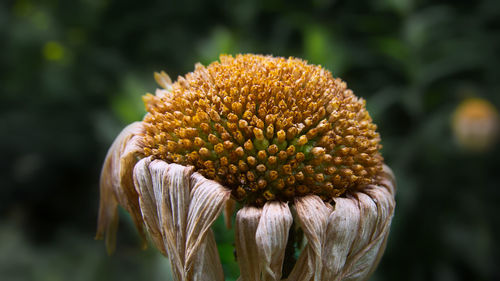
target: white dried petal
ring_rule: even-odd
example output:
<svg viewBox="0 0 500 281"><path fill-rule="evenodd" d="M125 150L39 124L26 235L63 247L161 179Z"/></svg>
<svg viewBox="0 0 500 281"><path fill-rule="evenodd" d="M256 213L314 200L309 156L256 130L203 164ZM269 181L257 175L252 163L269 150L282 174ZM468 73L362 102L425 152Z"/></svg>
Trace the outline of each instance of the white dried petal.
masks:
<svg viewBox="0 0 500 281"><path fill-rule="evenodd" d="M353 244L350 254L343 271L343 279L361 280L368 272L379 248L380 238L377 230L381 219L378 215L377 205L374 202L369 196L363 193L357 193L356 195L358 203L360 216L359 217L359 229Z"/></svg>
<svg viewBox="0 0 500 281"><path fill-rule="evenodd" d="M387 231L382 239L381 238L382 241L378 247L378 252L373 261L370 269L365 276L368 278L369 277L370 277L377 267L385 251L386 246L389 235L389 231Z"/></svg>
<svg viewBox="0 0 500 281"><path fill-rule="evenodd" d="M318 281L322 280L322 253L324 237L326 229L328 216L332 212L319 197L315 195L308 195L310 196L300 197L295 200L295 207L298 218L308 242L298 259L297 264L293 269L288 278L289 281L294 280L313 280Z"/></svg>
<svg viewBox="0 0 500 281"><path fill-rule="evenodd" d="M302 251L299 257L290 274L286 280L289 281L307 281L314 280L313 278L318 273L313 270L315 268L316 264L314 261L318 259L307 244ZM319 276L322 276L321 272ZM321 260L321 256L319 259Z"/></svg>
<svg viewBox="0 0 500 281"><path fill-rule="evenodd" d="M223 280L223 273L213 235L210 227L223 208L225 202L229 197L230 191L213 181L205 179L197 173L193 173L193 167L187 167L175 164L169 164L160 160L152 161L148 158L140 161L134 171L134 179L140 199L142 214L148 228L152 235L158 236L158 229L161 237L152 237L156 244L163 244L163 248L170 260L175 280ZM151 221L157 218L157 222Z"/></svg>
<svg viewBox="0 0 500 281"><path fill-rule="evenodd" d="M344 267L341 280L366 280L375 269L384 251L395 206L394 194L390 192L396 190L389 179L387 182L392 186L387 187L382 185L378 186L373 185L366 188L363 193L356 193L359 202L360 218L360 230L356 239L353 244L353 248ZM373 222L368 221L368 217L372 217Z"/></svg>
<svg viewBox="0 0 500 281"><path fill-rule="evenodd" d="M379 180L381 185L385 186L393 196L396 192L396 179L394 174L392 170L388 166L384 164L383 167L383 175Z"/></svg>
<svg viewBox="0 0 500 281"><path fill-rule="evenodd" d="M143 158L135 165L134 172L134 182L136 190L139 195L139 200L142 216L149 233L156 247L166 256L166 251L162 236L162 228L160 224L160 219L161 214L159 213L161 198L161 190L157 189L154 189L149 168L151 161L151 157Z"/></svg>
<svg viewBox="0 0 500 281"><path fill-rule="evenodd" d="M396 186L396 179L394 174L391 168L388 166L384 164L383 166L383 170L384 176L385 177L390 179L394 187ZM392 191L391 193L393 193Z"/></svg>
<svg viewBox="0 0 500 281"><path fill-rule="evenodd" d="M208 229L207 233L195 258L196 270L192 270L192 279L187 280L205 281L224 280L223 270L222 265L219 261L219 254L217 249L215 240L213 232L211 229Z"/></svg>
<svg viewBox="0 0 500 281"><path fill-rule="evenodd" d="M189 207L188 223L186 229L186 262L185 266L188 270L192 267L198 251L198 249L204 241L205 236L210 227L221 212L223 207L230 196L230 191L214 181L206 179L200 173L195 173L191 175L191 201Z"/></svg>
<svg viewBox="0 0 500 281"><path fill-rule="evenodd" d="M144 130L141 122L135 122L124 128L114 141L107 153L101 173L100 184L100 203L97 234L96 239L102 239L105 235L106 245L109 253L113 252L115 245L116 231L118 224L118 218L117 209L118 203L124 207L131 215L134 223L142 236L145 244L145 238L139 205L137 192L134 187L132 176L133 167L136 163L138 158L142 156L142 135Z"/></svg>
<svg viewBox="0 0 500 281"><path fill-rule="evenodd" d="M344 198L336 198L334 210L318 198L307 196L295 200L295 207L301 226L308 241L287 281L334 280L366 280L376 268L384 251L395 206L394 196L395 188L395 180L391 170L386 165L378 181L380 185L367 186L362 192L357 192Z"/></svg>
<svg viewBox="0 0 500 281"><path fill-rule="evenodd" d="M395 206L395 201L390 191L393 191L395 187L387 188L383 186L373 186L366 191L377 205L378 217L377 229L372 240L376 241L370 252L366 254L366 263L370 266L361 272L360 273L360 278L364 278L370 276L377 266L385 250L387 240ZM358 280L357 278L352 280Z"/></svg>
<svg viewBox="0 0 500 281"><path fill-rule="evenodd" d="M258 208L247 206L241 209L237 212L235 224L235 241L236 253L241 275L239 280L244 281L253 281L260 280L261 271L259 261L259 256L256 244L256 233L262 213L262 208Z"/></svg>
<svg viewBox="0 0 500 281"><path fill-rule="evenodd" d="M350 254L355 255L373 239L377 235L376 231L376 227L382 218L378 218L378 213L377 206L370 196L364 193L359 192L355 194L357 199L359 211L359 227L353 247Z"/></svg>
<svg viewBox="0 0 500 281"><path fill-rule="evenodd" d="M330 214L324 239L324 247L322 259L323 263L323 280L341 280L342 272L346 263L348 260L348 256L358 230L360 214L356 199L348 198L335 198L335 210Z"/></svg>
<svg viewBox="0 0 500 281"><path fill-rule="evenodd" d="M262 215L256 233L256 243L259 256L261 273L261 280L281 280L282 269L286 246L288 239L288 233L293 221L293 217L287 204L283 202L272 201L274 202L268 202L264 205Z"/></svg>

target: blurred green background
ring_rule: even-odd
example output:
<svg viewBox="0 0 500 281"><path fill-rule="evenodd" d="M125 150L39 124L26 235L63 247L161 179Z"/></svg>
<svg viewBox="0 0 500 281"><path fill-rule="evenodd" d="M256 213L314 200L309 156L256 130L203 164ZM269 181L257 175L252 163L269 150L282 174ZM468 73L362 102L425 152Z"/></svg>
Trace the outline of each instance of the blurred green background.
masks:
<svg viewBox="0 0 500 281"><path fill-rule="evenodd" d="M0 280L169 280L168 264L154 248L141 251L138 236L127 214L122 211L116 254L108 258L103 241L94 241L98 203L98 183L101 164L113 139L126 124L141 119L144 113L141 95L155 90L153 71L165 70L173 78L193 70L196 62L207 64L216 59L220 53L257 53L299 57L324 66L346 81L357 95L367 99L367 106L381 133L384 157L396 174L398 182L397 207L386 253L372 280L500 280L500 187L499 174L500 150L496 144L477 152L456 143L452 128L452 113L464 98L475 97L486 99L498 108L500 101L500 0L470 1L385 0L363 1L332 0L298 1L272 0L250 1L220 1L188 0L181 1L85 0L9 0L0 2L0 145L3 159L0 164ZM235 280L239 272L233 257L232 232L224 230L220 220L214 225L227 280Z"/></svg>

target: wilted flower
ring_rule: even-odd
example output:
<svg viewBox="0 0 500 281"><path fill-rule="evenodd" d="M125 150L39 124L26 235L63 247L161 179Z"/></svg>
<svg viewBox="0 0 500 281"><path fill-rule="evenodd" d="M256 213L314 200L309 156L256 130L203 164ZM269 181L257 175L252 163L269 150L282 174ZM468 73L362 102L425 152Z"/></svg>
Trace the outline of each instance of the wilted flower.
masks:
<svg viewBox="0 0 500 281"><path fill-rule="evenodd" d="M499 126L499 119L498 112L492 104L486 100L478 98L470 98L461 102L459 106L456 109L453 116L453 131L458 144L463 148L467 150L479 152L487 150L495 143L498 134Z"/></svg>
<svg viewBox="0 0 500 281"><path fill-rule="evenodd" d="M108 152L101 176L101 200L97 238L105 236L109 251L113 248L117 224L117 204L123 205L144 237L144 224L158 249L170 259L176 280L224 280L211 225L224 208L228 224L236 202L242 205L235 218L236 252L242 280L321 280L365 280L375 268L384 250L394 209L395 178L380 156L379 136L362 99L358 99L342 80L333 78L328 71L295 58L286 59L255 55L239 55L234 58L226 55L207 67L198 64L195 70L173 83L165 73L154 76L163 89L143 97L148 112L143 121L131 124L119 135ZM285 253L293 240L288 235L296 228L304 233L306 241L298 259L288 276L282 276Z"/></svg>

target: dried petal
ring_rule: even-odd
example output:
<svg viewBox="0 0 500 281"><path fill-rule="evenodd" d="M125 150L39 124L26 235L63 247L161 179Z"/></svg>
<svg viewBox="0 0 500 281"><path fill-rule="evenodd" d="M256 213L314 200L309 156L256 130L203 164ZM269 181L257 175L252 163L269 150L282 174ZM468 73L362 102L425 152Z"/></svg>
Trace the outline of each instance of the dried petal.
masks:
<svg viewBox="0 0 500 281"><path fill-rule="evenodd" d="M262 213L262 208L258 208L247 206L237 212L236 218L235 235L235 242L237 259L240 269L240 277L241 281L251 281L260 280L260 273L261 271L259 263L259 255L256 244L256 233Z"/></svg>
<svg viewBox="0 0 500 281"><path fill-rule="evenodd" d="M217 249L213 231L209 228L204 240L196 256L196 260L194 262L196 265L196 269L193 273L192 280L203 281L224 280L222 265L220 262L216 262L219 260L219 254Z"/></svg>
<svg viewBox="0 0 500 281"><path fill-rule="evenodd" d="M377 186L373 185L365 188L364 193L356 193L360 215L359 230L341 274L339 276L340 280L366 280L375 269L384 251L395 206L394 195L395 188L392 184L392 180L387 178L387 174L383 176L387 179L388 187L383 185Z"/></svg>
<svg viewBox="0 0 500 281"><path fill-rule="evenodd" d="M384 186L389 189L389 192L394 195L395 194L396 182L395 176L393 172L388 166L384 164L383 167L383 175L380 179L380 184Z"/></svg>
<svg viewBox="0 0 500 281"><path fill-rule="evenodd" d="M358 261L358 264L367 264L367 268L363 268L363 266L356 265L353 267L360 271L358 278L351 280L357 280L368 277L374 271L380 260L384 251L389 233L389 229L394 211L395 203L393 196L390 192L395 187L387 188L380 186L370 186L373 187L365 191L369 194L376 205L378 214L376 228L372 237L373 245L363 258Z"/></svg>
<svg viewBox="0 0 500 281"><path fill-rule="evenodd" d="M210 227L223 208L225 202L229 197L230 191L213 181L205 179L199 173L193 173L193 168L174 164L168 164L160 159L152 161L147 157L138 163L134 171L134 178L140 199L142 215L153 238L159 249L167 253L171 263L175 280L223 280L222 268L219 260L214 238ZM200 277L200 272L206 272L206 274Z"/></svg>
<svg viewBox="0 0 500 281"><path fill-rule="evenodd" d="M317 273L312 270L317 265L313 261L315 258L314 254L310 247L306 246L303 250L298 259L286 281L304 281L315 280L313 278L315 275ZM314 257L309 257L312 255Z"/></svg>
<svg viewBox="0 0 500 281"><path fill-rule="evenodd" d="M160 216L159 212L161 199L161 189L154 189L149 168L149 166L152 160L150 156L139 161L134 168L134 181L137 193L139 194L139 200L142 216L149 233L156 247L166 256L166 251L162 236L162 228L160 224Z"/></svg>
<svg viewBox="0 0 500 281"><path fill-rule="evenodd" d="M259 256L262 279L260 280L280 280L282 272L283 263L288 236L289 229L292 224L293 220L290 210L287 204L283 202L271 201L273 202L268 202L263 206L262 216L256 231L256 243Z"/></svg>
<svg viewBox="0 0 500 281"><path fill-rule="evenodd" d="M326 234L324 239L325 243L322 260L323 260L323 280L342 280L342 272L347 261L351 246L356 236L360 215L356 200L349 198L335 198L335 209L331 214L328 219Z"/></svg>
<svg viewBox="0 0 500 281"><path fill-rule="evenodd" d="M214 181L206 179L200 173L195 173L191 175L191 201L189 207L188 223L186 229L186 235L187 239L186 244L186 267L188 270L192 267L199 248L204 241L205 236L210 227L221 212L223 207L230 196L230 191Z"/></svg>
<svg viewBox="0 0 500 281"><path fill-rule="evenodd" d="M170 165L163 161L159 160L155 160L150 163L149 167L152 183L155 193L159 195L159 199L155 202L157 206L159 214L158 218L162 233L163 242L172 266L174 276L179 280L185 280L184 262L185 252L185 234L184 230L186 226L187 212L189 201L189 174L191 170L183 166L177 165ZM141 182L137 179L136 182Z"/></svg>
<svg viewBox="0 0 500 281"><path fill-rule="evenodd" d="M377 206L369 196L363 193L357 193L359 211L359 229L354 242L343 272L343 277L348 278L354 278L351 280L360 280L371 267L374 257L374 253L378 253L378 245L377 229L378 223L381 218L378 215L377 210Z"/></svg>
<svg viewBox="0 0 500 281"><path fill-rule="evenodd" d="M369 277L376 267L384 251L395 206L394 195L395 188L394 183L394 176L388 167L385 167L378 180L382 184L366 186L364 190L349 195L345 198L336 198L334 210L313 195L295 199L295 206L301 225L308 240L307 244L300 256L287 281L304 280L364 280Z"/></svg>
<svg viewBox="0 0 500 281"><path fill-rule="evenodd" d="M331 211L319 197L315 195L309 195L311 196L300 197L295 200L295 207L299 221L308 241L307 245L302 252L296 265L307 264L308 270L304 270L304 266L295 266L288 278L289 281L294 280L322 280L322 251L324 238L328 217Z"/></svg>
<svg viewBox="0 0 500 281"><path fill-rule="evenodd" d="M108 151L101 173L100 186L100 192L101 196L97 232L96 239L101 239L105 236L108 253L114 252L116 232L118 221L117 207L118 203L124 207L131 215L134 222L143 240L143 245L145 245L145 237L141 215L139 207L138 196L133 184L132 174L133 168L139 157L143 156L143 126L141 122L135 122L126 127L115 140Z"/></svg>

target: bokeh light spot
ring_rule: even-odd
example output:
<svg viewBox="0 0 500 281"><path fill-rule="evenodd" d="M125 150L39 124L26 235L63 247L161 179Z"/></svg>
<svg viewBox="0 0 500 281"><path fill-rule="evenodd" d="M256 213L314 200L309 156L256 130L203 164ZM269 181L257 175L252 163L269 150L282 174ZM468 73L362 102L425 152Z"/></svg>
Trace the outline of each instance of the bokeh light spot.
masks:
<svg viewBox="0 0 500 281"><path fill-rule="evenodd" d="M61 60L64 56L65 51L63 46L59 43L54 41L48 41L44 46L42 52L45 59L51 61L57 61Z"/></svg>

